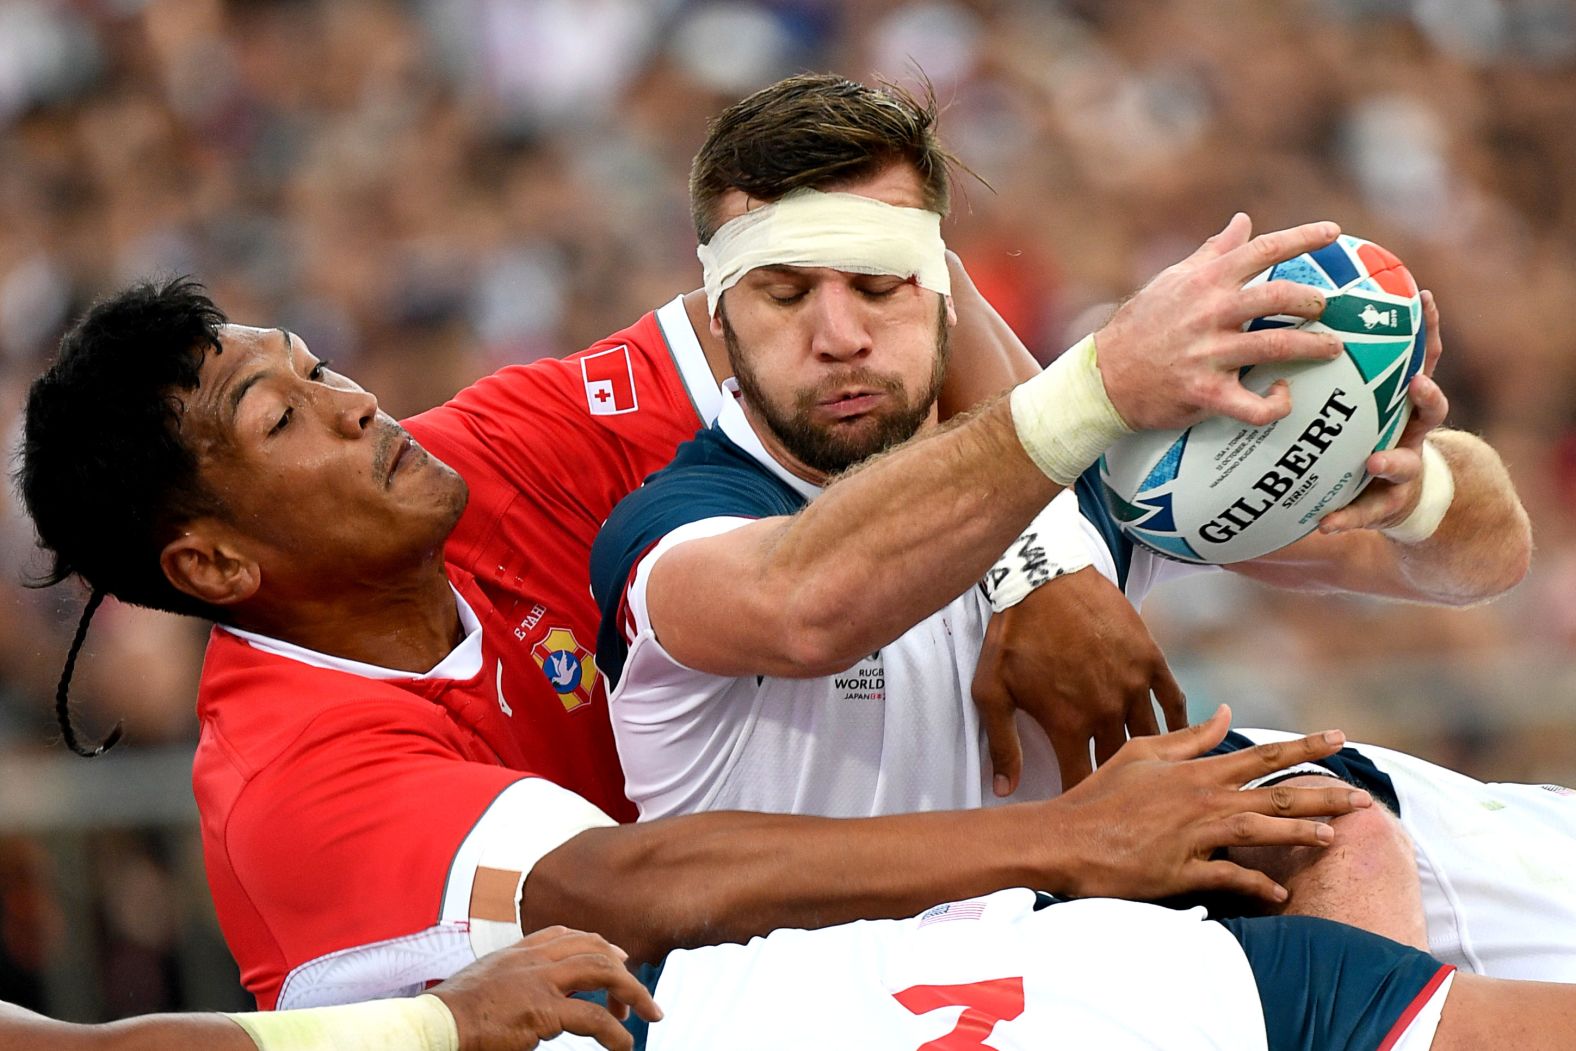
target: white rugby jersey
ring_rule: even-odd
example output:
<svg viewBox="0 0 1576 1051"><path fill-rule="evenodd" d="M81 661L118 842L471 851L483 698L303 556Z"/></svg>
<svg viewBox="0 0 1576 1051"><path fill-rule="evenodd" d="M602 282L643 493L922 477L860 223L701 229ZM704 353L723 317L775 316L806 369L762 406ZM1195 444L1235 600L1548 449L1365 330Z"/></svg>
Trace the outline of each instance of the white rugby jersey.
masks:
<svg viewBox="0 0 1576 1051"><path fill-rule="evenodd" d="M704 810L739 809L849 817L921 810L962 808L1055 795L1060 786L1056 760L1042 729L1021 715L1025 773L1015 796L999 801L990 790L991 770L970 688L990 608L974 587L888 645L835 675L809 679L716 676L684 667L664 649L647 616L645 593L652 566L678 543L727 531L759 518L792 513L821 491L782 468L765 450L735 399L726 399L716 425L681 450L675 461L624 502L607 523L593 555L593 581L605 615L598 659L616 684L610 695L610 713L629 793L645 819Z"/></svg>
<svg viewBox="0 0 1576 1051"><path fill-rule="evenodd" d="M1423 1051L1433 1042L1455 970L1419 951L1339 924L1302 917L1268 917L1220 923L1204 920L1202 908L1182 911L1105 898L1063 902L1021 888L939 905L908 919L862 921L816 930L783 929L745 943L670 952L657 975L641 970L667 1017L654 1025L631 1024L636 1051L798 1051L808 1047L868 1051L1077 1048L1129 1051ZM596 1042L567 1034L541 1045L554 1051L590 1051Z"/></svg>

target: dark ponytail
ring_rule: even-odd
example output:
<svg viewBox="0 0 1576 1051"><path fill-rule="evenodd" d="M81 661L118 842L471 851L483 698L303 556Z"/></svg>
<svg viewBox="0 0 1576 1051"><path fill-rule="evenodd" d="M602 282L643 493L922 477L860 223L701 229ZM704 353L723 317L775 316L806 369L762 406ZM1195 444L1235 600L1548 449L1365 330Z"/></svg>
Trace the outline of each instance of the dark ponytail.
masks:
<svg viewBox="0 0 1576 1051"><path fill-rule="evenodd" d="M56 716L66 745L77 755L87 758L97 757L113 747L123 736L123 724L118 722L102 742L92 749L85 748L79 741L71 719L68 696L69 685L80 650L84 642L90 621L102 603L106 593L101 589L93 588L78 625L68 653L56 693Z"/></svg>

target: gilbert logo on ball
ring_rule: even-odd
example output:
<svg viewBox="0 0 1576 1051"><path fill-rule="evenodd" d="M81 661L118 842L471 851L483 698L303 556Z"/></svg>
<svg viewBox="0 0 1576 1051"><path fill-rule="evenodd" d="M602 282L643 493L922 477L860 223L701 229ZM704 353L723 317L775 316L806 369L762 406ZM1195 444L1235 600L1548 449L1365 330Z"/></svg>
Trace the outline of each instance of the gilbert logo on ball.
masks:
<svg viewBox="0 0 1576 1051"><path fill-rule="evenodd" d="M1425 342L1421 301L1416 282L1396 257L1378 245L1343 234L1333 245L1276 265L1249 283L1286 279L1325 290L1327 305L1317 322L1282 316L1255 319L1247 330L1300 326L1309 331L1332 331L1342 339L1346 353L1328 362L1262 365L1245 370L1241 382L1261 395L1279 378L1289 381L1293 408L1289 416L1259 428L1216 416L1184 430L1138 432L1114 444L1100 460L1101 488L1110 513L1132 539L1167 557L1198 563L1229 563L1258 557L1290 544L1314 530L1322 517L1351 501L1369 481L1363 467L1370 453L1395 446L1410 414L1407 385L1423 363Z"/></svg>

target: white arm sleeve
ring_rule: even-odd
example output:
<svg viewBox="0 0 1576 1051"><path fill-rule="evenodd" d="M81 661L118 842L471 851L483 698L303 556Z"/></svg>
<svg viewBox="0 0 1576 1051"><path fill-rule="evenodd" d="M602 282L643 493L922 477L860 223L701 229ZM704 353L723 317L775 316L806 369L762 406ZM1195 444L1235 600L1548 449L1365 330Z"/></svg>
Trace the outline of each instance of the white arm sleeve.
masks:
<svg viewBox="0 0 1576 1051"><path fill-rule="evenodd" d="M442 918L444 922L468 922L470 942L477 957L515 943L523 936L519 918L520 896L526 877L540 859L587 828L612 826L616 823L599 808L572 791L537 776L518 780L500 792L461 844L451 866L445 890ZM520 873L514 889L515 921L510 923L470 915L472 892L478 869L482 867Z"/></svg>
<svg viewBox="0 0 1576 1051"><path fill-rule="evenodd" d="M739 739L751 717L756 680L721 677L686 667L664 649L648 614L647 591L652 568L669 551L686 541L719 535L755 521L744 517L716 517L689 523L664 536L633 569L626 597L632 623L625 626L628 650L621 678L609 696L609 713L626 780L626 793L641 811L641 820L704 809L726 774Z"/></svg>

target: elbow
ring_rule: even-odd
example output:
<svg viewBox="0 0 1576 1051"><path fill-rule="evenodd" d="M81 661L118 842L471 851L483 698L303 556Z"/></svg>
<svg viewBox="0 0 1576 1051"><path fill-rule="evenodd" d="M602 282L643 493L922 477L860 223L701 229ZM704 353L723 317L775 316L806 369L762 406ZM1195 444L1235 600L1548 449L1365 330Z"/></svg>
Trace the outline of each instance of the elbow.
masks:
<svg viewBox="0 0 1576 1051"><path fill-rule="evenodd" d="M1502 543L1492 558L1482 559L1467 582L1452 593L1436 595L1436 600L1444 604L1465 607L1486 603L1500 597L1521 583L1529 575L1534 549L1530 525L1525 512L1517 505L1518 514L1514 527L1503 531Z"/></svg>
<svg viewBox="0 0 1576 1051"><path fill-rule="evenodd" d="M776 677L798 679L814 679L832 675L845 670L857 661L859 654L849 654L844 647L837 646L828 641L811 638L799 640L793 648L793 652L783 654L784 664L773 672Z"/></svg>
<svg viewBox="0 0 1576 1051"><path fill-rule="evenodd" d="M639 939L639 927L631 928L614 904L622 899L619 887L624 877L630 873L630 857L619 827L590 829L580 833L539 859L527 876L519 903L522 935L555 926L598 933L635 956L635 946L627 943Z"/></svg>
<svg viewBox="0 0 1576 1051"><path fill-rule="evenodd" d="M1522 582L1530 571L1534 548L1530 519L1518 500L1515 506L1513 522L1504 532L1504 542L1500 549L1499 558L1493 560L1485 577L1482 593L1471 601L1484 601L1495 598L1507 592Z"/></svg>
<svg viewBox="0 0 1576 1051"><path fill-rule="evenodd" d="M834 598L801 593L776 617L781 633L778 640L778 654L782 664L771 673L790 678L813 678L841 672L882 643L869 628L851 613L850 604L844 596Z"/></svg>
<svg viewBox="0 0 1576 1051"><path fill-rule="evenodd" d="M1483 597L1492 598L1504 594L1522 582L1530 572L1534 548L1530 522L1524 510L1518 506L1518 520L1513 542L1508 543L1499 562L1497 574L1491 583L1491 590Z"/></svg>

